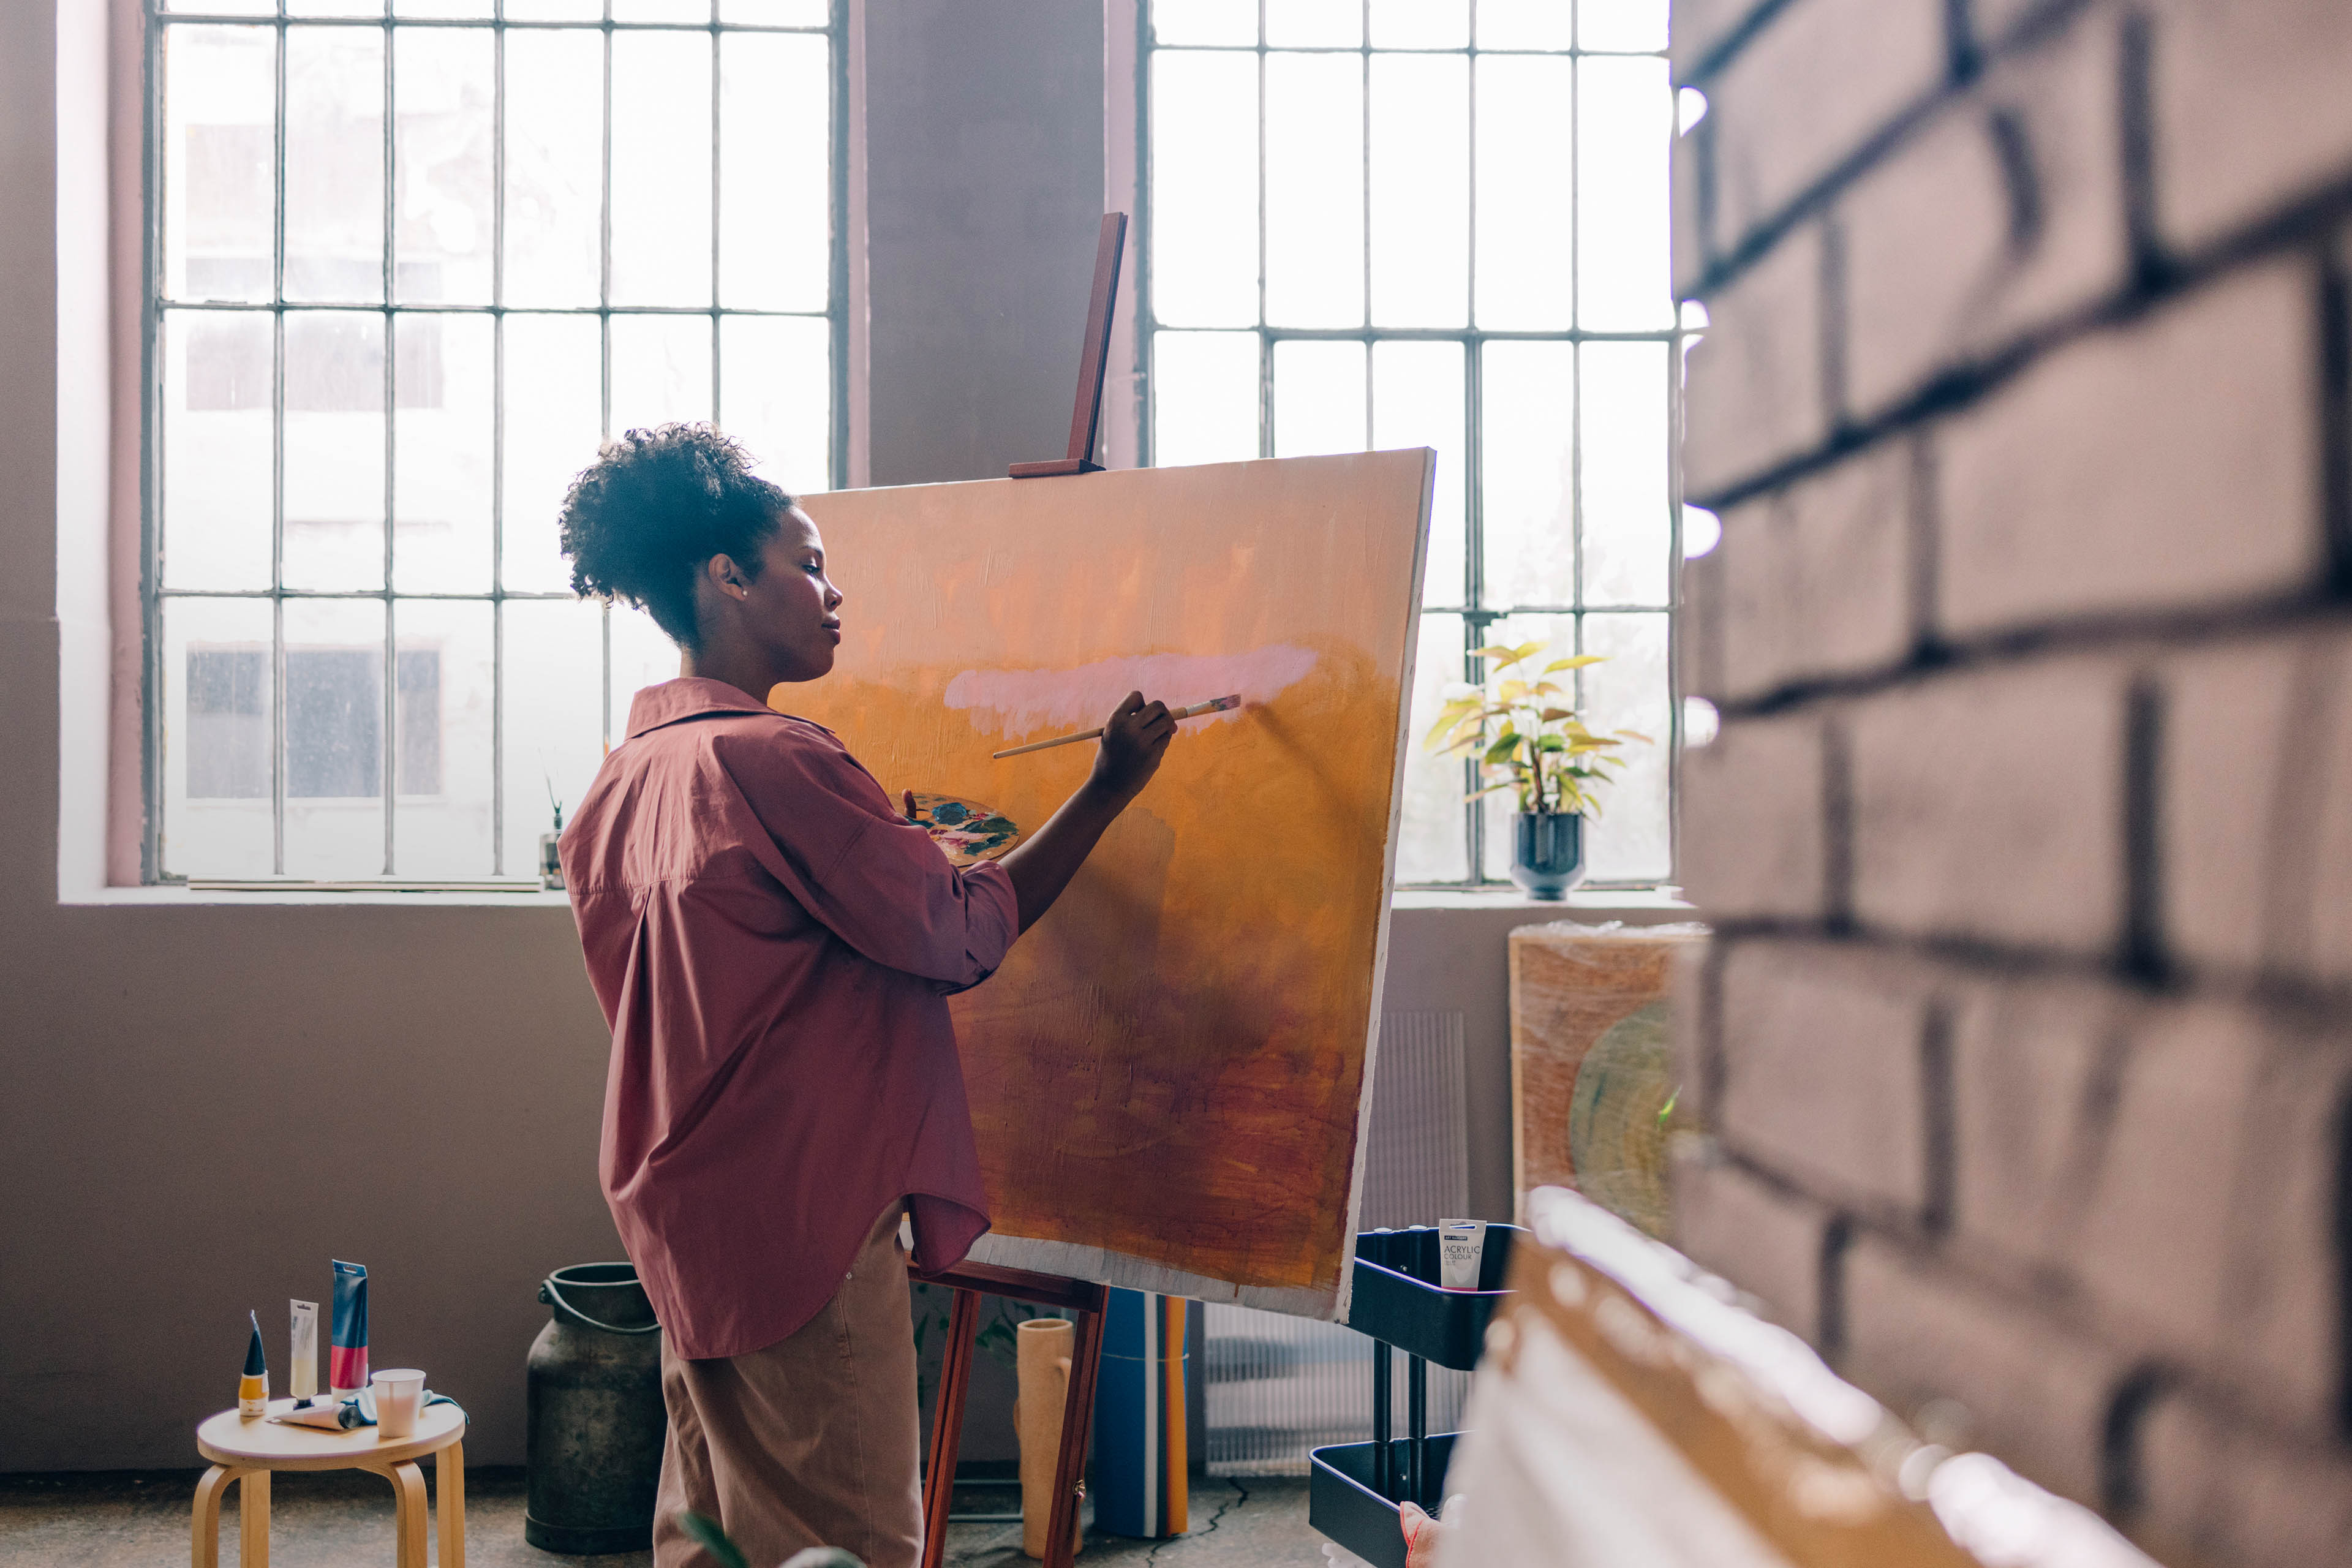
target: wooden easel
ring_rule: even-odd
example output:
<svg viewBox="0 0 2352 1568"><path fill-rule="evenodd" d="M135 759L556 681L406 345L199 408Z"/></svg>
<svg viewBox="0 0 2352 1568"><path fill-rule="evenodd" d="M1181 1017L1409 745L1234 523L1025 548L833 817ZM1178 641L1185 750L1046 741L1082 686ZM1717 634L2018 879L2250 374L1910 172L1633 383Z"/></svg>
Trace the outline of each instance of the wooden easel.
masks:
<svg viewBox="0 0 2352 1568"><path fill-rule="evenodd" d="M1073 1559L1108 1293L1105 1285L970 1261L934 1274L908 1266L911 1279L954 1290L924 1484L924 1539L920 1568L941 1568L982 1294L991 1294L1067 1311L1076 1321L1076 1343L1064 1411L1045 1563L1045 1568L1068 1568ZM1128 220L1124 213L1109 213L1102 218L1066 458L1010 465L1011 478L1055 477L1102 471L1092 458L1097 434L1100 400Z"/></svg>

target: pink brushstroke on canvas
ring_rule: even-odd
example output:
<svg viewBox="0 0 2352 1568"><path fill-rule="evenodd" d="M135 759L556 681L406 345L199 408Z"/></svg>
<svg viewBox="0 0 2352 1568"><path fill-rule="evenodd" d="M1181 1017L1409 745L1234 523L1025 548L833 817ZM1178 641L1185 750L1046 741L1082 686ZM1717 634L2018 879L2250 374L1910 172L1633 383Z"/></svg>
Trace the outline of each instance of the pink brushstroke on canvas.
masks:
<svg viewBox="0 0 2352 1568"><path fill-rule="evenodd" d="M1139 690L1149 699L1183 706L1238 692L1244 707L1270 700L1311 671L1318 657L1307 649L1283 643L1236 654L1204 656L1170 654L1114 658L1064 669L966 670L952 678L945 692L947 707L973 712L975 723L985 724L992 715L999 733L1015 739L1045 728L1066 729L1101 723L1129 692ZM1181 730L1238 719L1239 709L1188 721Z"/></svg>

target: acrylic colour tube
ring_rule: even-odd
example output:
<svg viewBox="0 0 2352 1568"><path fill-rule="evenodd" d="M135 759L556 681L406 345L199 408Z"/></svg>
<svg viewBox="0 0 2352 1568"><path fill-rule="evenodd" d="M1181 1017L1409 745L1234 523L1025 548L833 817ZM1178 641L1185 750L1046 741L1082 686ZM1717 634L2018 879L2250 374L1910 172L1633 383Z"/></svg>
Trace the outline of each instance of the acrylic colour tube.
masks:
<svg viewBox="0 0 2352 1568"><path fill-rule="evenodd" d="M330 1360L330 1389L338 1395L360 1393L369 1385L368 1346L368 1277L364 1266L334 1260Z"/></svg>
<svg viewBox="0 0 2352 1568"><path fill-rule="evenodd" d="M318 1303L294 1300L290 1300L290 1346L287 1394L299 1400L308 1400L317 1394Z"/></svg>

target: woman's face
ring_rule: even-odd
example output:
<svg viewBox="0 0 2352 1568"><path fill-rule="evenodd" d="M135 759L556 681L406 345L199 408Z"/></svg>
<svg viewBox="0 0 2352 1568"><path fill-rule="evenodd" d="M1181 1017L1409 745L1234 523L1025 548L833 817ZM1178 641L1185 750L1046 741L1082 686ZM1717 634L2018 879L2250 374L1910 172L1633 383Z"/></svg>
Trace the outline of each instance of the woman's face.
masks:
<svg viewBox="0 0 2352 1568"><path fill-rule="evenodd" d="M814 522L796 506L785 510L779 528L763 544L760 574L743 599L744 621L770 655L779 681L805 681L820 678L831 670L841 637L838 610L845 597L826 576L824 545Z"/></svg>

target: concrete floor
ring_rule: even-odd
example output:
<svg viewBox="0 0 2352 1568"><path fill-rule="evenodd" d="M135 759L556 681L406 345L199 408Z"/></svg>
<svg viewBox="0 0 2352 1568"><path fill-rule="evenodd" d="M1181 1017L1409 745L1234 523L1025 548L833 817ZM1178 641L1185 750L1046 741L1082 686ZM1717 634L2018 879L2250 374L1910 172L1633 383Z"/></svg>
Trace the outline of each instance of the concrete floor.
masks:
<svg viewBox="0 0 2352 1568"><path fill-rule="evenodd" d="M0 1564L38 1564L45 1568L163 1568L188 1561L191 1499L198 1470L72 1476L0 1476ZM1152 1563L1154 1568L1323 1568L1322 1540L1307 1524L1307 1482L1301 1479L1197 1479L1192 1501L1192 1533L1163 1543L1088 1533L1081 1562L1106 1565ZM389 1489L376 1478L349 1473L278 1476L273 1488L270 1561L278 1568L343 1568L394 1561L393 1510ZM540 1552L522 1541L522 1479L520 1469L471 1471L467 1489L467 1568L649 1568L650 1553L575 1558ZM1024 1568L1018 1523L950 1525L949 1563L958 1568ZM220 1562L237 1562L235 1490L224 1512ZM959 1509L1005 1507L1010 1491L990 1489L958 1499Z"/></svg>

